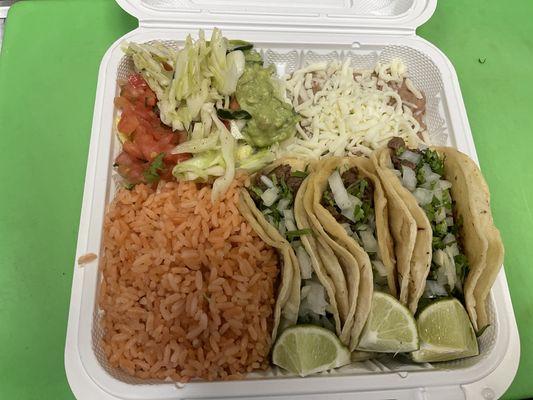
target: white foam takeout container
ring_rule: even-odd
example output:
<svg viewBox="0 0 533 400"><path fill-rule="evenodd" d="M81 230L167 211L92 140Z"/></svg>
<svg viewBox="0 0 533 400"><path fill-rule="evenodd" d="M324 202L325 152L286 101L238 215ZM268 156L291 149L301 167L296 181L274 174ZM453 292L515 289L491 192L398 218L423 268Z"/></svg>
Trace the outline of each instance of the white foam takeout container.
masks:
<svg viewBox="0 0 533 400"><path fill-rule="evenodd" d="M153 40L163 40L179 47L188 33L195 35L201 27L209 35L213 27L220 27L226 37L251 41L261 50L267 63L274 63L279 74L289 72L307 63L327 59L350 59L353 64L362 67L371 67L378 61L389 61L397 56L403 60L415 85L426 93L428 99L427 122L433 142L454 146L478 161L455 71L451 63L439 49L416 35L416 28L429 19L436 7L436 0L294 0L164 0L117 0L120 6L139 19L139 27L113 43L102 60L99 74L76 256L100 252L104 213L115 192L112 163L120 148L112 128L116 112L112 102L118 91L117 79L126 77L132 70L132 63L121 52L120 43L124 41L146 42ZM65 368L70 386L78 399L130 400L155 400L191 398L318 399L478 399L494 400L504 393L516 373L519 357L519 338L504 270L500 272L491 291L490 306L491 325L480 338L480 356L446 363L417 366L398 359L387 358L367 361L317 376L302 378L287 375L276 369L263 374L252 374L247 380L227 382L192 382L182 388L171 382L147 382L135 379L109 367L98 344L102 332L98 324L99 313L97 302L100 274L97 260L81 268L75 263L65 351Z"/></svg>

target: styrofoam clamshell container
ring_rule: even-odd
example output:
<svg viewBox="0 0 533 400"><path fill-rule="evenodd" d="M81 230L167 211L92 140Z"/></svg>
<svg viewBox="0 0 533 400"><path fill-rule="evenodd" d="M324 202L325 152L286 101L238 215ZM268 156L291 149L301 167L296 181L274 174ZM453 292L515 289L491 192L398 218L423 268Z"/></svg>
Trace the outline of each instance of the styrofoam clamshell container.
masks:
<svg viewBox="0 0 533 400"><path fill-rule="evenodd" d="M415 85L426 93L428 101L426 120L433 143L454 146L478 161L455 71L449 60L439 49L416 35L416 28L429 19L436 7L436 0L291 0L116 0L125 10L139 19L139 27L114 43L105 54L100 67L77 248L77 257L90 252L100 254L104 213L116 190L112 165L120 147L112 129L116 114L112 100L118 93L117 81L133 71L132 63L119 48L123 41L147 42L159 39L179 48L188 33L195 35L203 28L208 36L213 27L221 28L225 37L251 41L262 53L267 64L275 64L279 74L287 73L311 62L334 59L349 60L360 68L372 68L377 61L389 61L396 57L403 60ZM516 373L519 357L519 338L503 267L492 289L489 301L491 324L480 338L480 356L446 363L414 365L399 358L383 358L358 363L321 375L303 378L287 375L275 368L268 372L251 374L246 380L226 382L192 382L182 387L171 382L137 380L108 366L99 345L102 332L98 322L100 315L97 304L100 276L97 260L82 267L75 265L74 271L65 355L65 367L70 386L78 399L133 399L138 400L196 398L313 399L486 399L496 399L504 393Z"/></svg>

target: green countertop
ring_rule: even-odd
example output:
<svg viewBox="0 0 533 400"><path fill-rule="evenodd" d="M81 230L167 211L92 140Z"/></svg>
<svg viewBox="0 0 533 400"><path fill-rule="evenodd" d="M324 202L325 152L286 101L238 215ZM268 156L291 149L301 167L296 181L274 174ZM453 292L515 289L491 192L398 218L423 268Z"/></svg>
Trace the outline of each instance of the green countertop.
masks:
<svg viewBox="0 0 533 400"><path fill-rule="evenodd" d="M64 371L63 356L72 273L98 69L101 58L109 45L122 35L136 27L137 21L124 12L111 0L45 0L35 1L27 0L16 4L9 12L0 64L0 270L0 399L73 399ZM533 373L533 296L530 288L533 272L528 266L533 257L533 169L530 165L533 145L533 113L531 105L531 66L533 62L533 1L517 0L507 5L495 0L474 0L467 3L457 0L441 0L432 19L419 29L419 34L439 47L453 62L458 74L481 165L492 192L492 206L496 222L502 233L506 249L505 266L521 338L521 364L515 380L505 397L511 399L533 396L533 380L527 377Z"/></svg>

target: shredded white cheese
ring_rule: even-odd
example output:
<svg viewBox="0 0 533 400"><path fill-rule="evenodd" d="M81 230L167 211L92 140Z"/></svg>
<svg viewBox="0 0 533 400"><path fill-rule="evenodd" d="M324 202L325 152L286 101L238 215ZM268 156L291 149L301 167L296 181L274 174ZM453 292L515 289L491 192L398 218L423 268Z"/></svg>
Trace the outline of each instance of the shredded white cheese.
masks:
<svg viewBox="0 0 533 400"><path fill-rule="evenodd" d="M374 70L357 70L350 66L349 60L343 63L336 61L313 64L294 72L292 76L286 77L286 86L288 97L301 118L295 137L281 144L276 150L278 156L287 155L303 158L319 158L326 155L369 154L373 150L382 146L393 136L402 137L410 147L416 147L422 141L419 137L427 137L414 117L408 106L398 95L397 90L406 78L406 66L399 60L394 60L388 64L377 64ZM408 88L418 99L422 96L409 79L406 83Z"/></svg>

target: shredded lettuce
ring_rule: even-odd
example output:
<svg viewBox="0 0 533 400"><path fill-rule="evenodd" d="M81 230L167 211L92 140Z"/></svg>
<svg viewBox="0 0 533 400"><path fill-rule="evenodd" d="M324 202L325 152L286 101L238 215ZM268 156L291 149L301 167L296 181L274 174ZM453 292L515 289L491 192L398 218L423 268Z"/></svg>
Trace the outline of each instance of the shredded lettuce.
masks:
<svg viewBox="0 0 533 400"><path fill-rule="evenodd" d="M249 149L254 150L248 145L241 145L239 150L238 148L237 165L238 169L245 170L250 173L255 172L259 170L268 164L274 161L275 157L274 153L268 149L264 149L256 152L256 153L247 154L244 158L243 153ZM241 152L240 157L239 156L239 151Z"/></svg>
<svg viewBox="0 0 533 400"><path fill-rule="evenodd" d="M220 144L221 146L221 152L225 165L225 170L224 175L218 178L213 182L212 197L213 202L217 200L221 194L225 193L231 184L235 176L235 151L236 141L228 130L213 112L213 120L218 128Z"/></svg>
<svg viewBox="0 0 533 400"><path fill-rule="evenodd" d="M220 30L214 28L210 43L210 48L209 69L213 76L213 81L214 85L220 94L225 95L229 95L235 92L238 80L244 71L245 61L244 54L239 50L233 51L228 54L228 46L227 39L224 38Z"/></svg>
<svg viewBox="0 0 533 400"><path fill-rule="evenodd" d="M152 44L144 44L128 43L123 46L125 53L131 56L135 64L135 68L145 79L158 98L158 105L162 122L176 130L189 130L192 123L200 120L202 108L204 104L221 100L225 96L233 94L236 88L237 82L244 70L245 58L242 50L235 50L228 53L228 42L219 29L214 29L210 42L205 40L204 32L200 31L198 40L194 41L188 35L182 48L176 51L160 43Z"/></svg>
<svg viewBox="0 0 533 400"><path fill-rule="evenodd" d="M174 168L172 172L177 179L190 180L207 180L209 176L223 176L225 169L225 164L221 152L214 150L209 150L196 155L188 160L177 164Z"/></svg>
<svg viewBox="0 0 533 400"><path fill-rule="evenodd" d="M158 99L163 97L165 89L169 86L173 76L173 67L177 52L171 48L159 42L152 44L123 43L122 48L125 54L131 56L134 63L135 68L137 72L141 73L151 89L155 92Z"/></svg>

